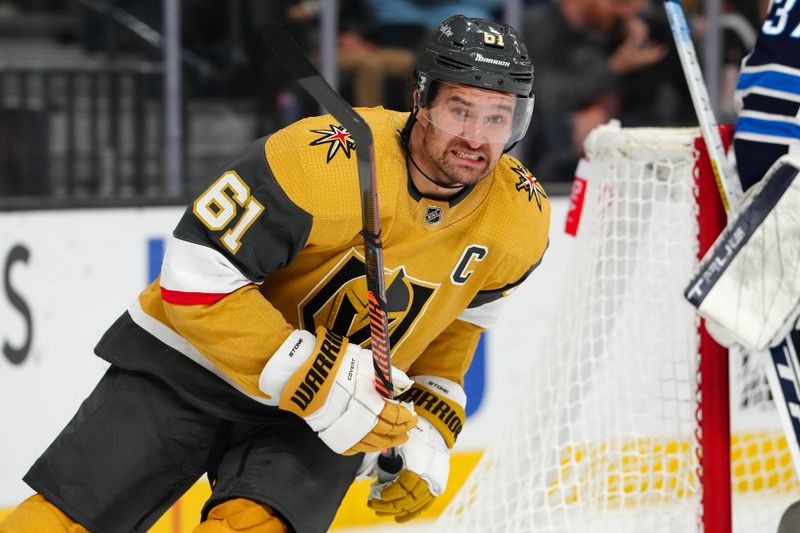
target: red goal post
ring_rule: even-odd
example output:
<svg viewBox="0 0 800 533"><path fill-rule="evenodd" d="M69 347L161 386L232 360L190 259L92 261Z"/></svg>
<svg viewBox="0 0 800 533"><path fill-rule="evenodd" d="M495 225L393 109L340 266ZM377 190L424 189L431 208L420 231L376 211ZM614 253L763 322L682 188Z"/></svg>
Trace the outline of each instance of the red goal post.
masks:
<svg viewBox="0 0 800 533"><path fill-rule="evenodd" d="M800 495L790 456L759 360L744 356L731 357L706 334L683 292L702 254L724 226L725 215L698 128L623 128L613 123L594 130L585 144L591 167L569 271L564 282L547 336L521 356L534 358L531 374L504 429L487 448L475 469L437 523L437 530L465 532L606 533L774 533L783 509ZM562 220L551 224L559 232Z"/></svg>

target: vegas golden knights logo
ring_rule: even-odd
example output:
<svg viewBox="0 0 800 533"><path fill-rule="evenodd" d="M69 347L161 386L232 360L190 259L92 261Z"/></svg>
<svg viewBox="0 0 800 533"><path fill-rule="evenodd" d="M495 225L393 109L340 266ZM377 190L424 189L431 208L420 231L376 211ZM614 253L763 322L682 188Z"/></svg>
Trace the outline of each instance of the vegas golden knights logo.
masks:
<svg viewBox="0 0 800 533"><path fill-rule="evenodd" d="M369 315L366 284L364 259L353 249L328 273L320 284L300 303L299 310L302 328L312 330L321 325L348 338L352 342L368 348L370 342ZM439 285L412 278L406 272L404 266L387 273L385 281L390 340L393 349L401 344L406 333L408 333L425 312L432 297Z"/></svg>

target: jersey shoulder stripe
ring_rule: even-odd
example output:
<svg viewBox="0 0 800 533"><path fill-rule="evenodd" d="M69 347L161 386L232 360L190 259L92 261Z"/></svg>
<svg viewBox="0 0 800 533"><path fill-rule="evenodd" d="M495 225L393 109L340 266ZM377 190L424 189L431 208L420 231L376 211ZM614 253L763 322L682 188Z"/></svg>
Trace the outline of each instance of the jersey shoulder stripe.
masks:
<svg viewBox="0 0 800 533"><path fill-rule="evenodd" d="M190 292L180 291L175 291L167 289L162 286L160 289L163 301L178 305L210 305L220 300L229 293Z"/></svg>
<svg viewBox="0 0 800 533"><path fill-rule="evenodd" d="M161 273L160 284L164 300L168 302L183 305L210 304L254 280L249 279L223 254L212 247L182 240L172 236L168 241Z"/></svg>

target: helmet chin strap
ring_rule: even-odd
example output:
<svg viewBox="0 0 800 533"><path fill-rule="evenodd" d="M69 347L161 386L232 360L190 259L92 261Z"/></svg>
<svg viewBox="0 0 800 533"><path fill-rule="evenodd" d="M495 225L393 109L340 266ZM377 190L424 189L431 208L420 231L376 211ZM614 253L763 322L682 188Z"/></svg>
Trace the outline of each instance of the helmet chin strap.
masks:
<svg viewBox="0 0 800 533"><path fill-rule="evenodd" d="M452 190L459 190L463 189L466 185L445 185L438 182L423 171L416 162L411 154L410 149L407 153L407 157L413 165L424 177L437 186L441 188Z"/></svg>
<svg viewBox="0 0 800 533"><path fill-rule="evenodd" d="M445 185L438 182L424 171L420 167L414 159L411 152L410 141L411 131L415 122L419 107L415 106L410 115L401 133L401 142L406 154L407 160L410 160L413 165L419 173L436 186L441 188L455 191L463 189L466 185Z"/></svg>

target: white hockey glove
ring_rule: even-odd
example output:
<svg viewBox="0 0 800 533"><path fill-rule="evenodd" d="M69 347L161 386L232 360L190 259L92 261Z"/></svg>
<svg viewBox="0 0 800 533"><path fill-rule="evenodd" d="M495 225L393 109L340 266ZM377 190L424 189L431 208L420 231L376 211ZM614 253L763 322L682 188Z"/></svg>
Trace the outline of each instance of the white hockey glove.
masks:
<svg viewBox="0 0 800 533"><path fill-rule="evenodd" d="M316 336L306 330L295 330L268 361L260 375L259 388L268 396L271 404L302 417L326 444L336 453L350 455L360 452L372 452L399 445L409 440L408 432L418 422L410 405L382 398L374 388L374 372L371 352L349 343L348 339L320 327ZM412 383L402 370L392 367L392 379L398 394L407 389Z"/></svg>
<svg viewBox="0 0 800 533"><path fill-rule="evenodd" d="M698 308L698 313L705 318L708 331L721 344L730 347L735 342L752 351L760 351L779 342L794 325L800 312L800 278L797 274L797 266L800 262L800 158L787 155L780 158L755 187L702 260L686 292L687 299Z"/></svg>
<svg viewBox="0 0 800 533"><path fill-rule="evenodd" d="M433 504L436 497L445 491L449 474L450 449L463 425L466 397L462 388L454 382L433 376L416 376L414 386L400 398L407 401L414 401L417 412L420 416L419 424L410 432L408 442L398 447L397 452L403 461L403 468L395 478L384 482L379 479L372 484L368 504L379 516L393 516L396 522L402 523L412 520ZM378 473L376 465L372 474Z"/></svg>

